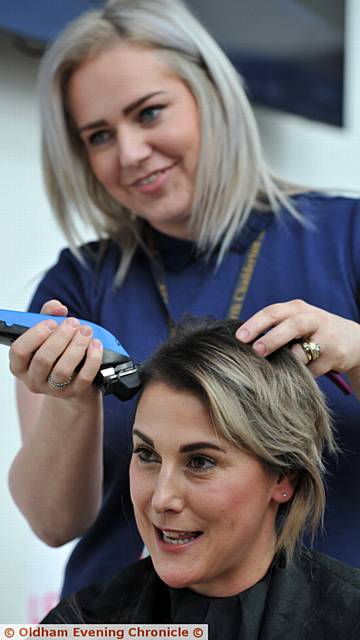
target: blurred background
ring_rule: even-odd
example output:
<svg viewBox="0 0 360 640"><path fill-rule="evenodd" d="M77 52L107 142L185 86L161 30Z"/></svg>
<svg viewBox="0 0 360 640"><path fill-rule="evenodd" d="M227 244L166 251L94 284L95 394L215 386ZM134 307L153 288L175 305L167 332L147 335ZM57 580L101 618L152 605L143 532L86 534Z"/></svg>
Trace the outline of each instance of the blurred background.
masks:
<svg viewBox="0 0 360 640"><path fill-rule="evenodd" d="M267 158L275 173L291 181L310 186L354 193L360 190L360 0L221 0L188 0L188 4L221 44L244 77L256 113ZM53 218L42 187L36 79L39 62L45 46L73 17L91 7L101 6L101 2L86 0L0 0L0 96L1 184L0 217L2 228L0 239L0 308L24 310L38 281L66 243ZM71 544L59 549L50 549L36 538L12 502L7 486L8 469L20 445L14 394L14 383L8 371L8 349L0 345L0 391L1 413L0 445L1 563L0 592L0 623L35 623L56 603L62 579L62 572ZM92 236L84 228L84 242Z"/></svg>

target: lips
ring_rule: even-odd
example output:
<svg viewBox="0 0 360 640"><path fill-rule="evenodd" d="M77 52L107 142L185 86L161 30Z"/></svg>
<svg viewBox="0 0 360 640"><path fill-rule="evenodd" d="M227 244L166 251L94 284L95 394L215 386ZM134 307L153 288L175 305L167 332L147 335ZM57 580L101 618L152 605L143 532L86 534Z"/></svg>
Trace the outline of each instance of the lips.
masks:
<svg viewBox="0 0 360 640"><path fill-rule="evenodd" d="M129 186L136 187L140 187L148 185L153 183L163 174L174 166L175 165L170 165L170 166L155 170L139 178L132 182Z"/></svg>
<svg viewBox="0 0 360 640"><path fill-rule="evenodd" d="M178 546L188 544L203 534L201 531L183 530L161 529L155 527L158 535L161 540L166 543L171 545Z"/></svg>
<svg viewBox="0 0 360 640"><path fill-rule="evenodd" d="M160 170L156 172L155 172L144 178L137 181L136 181L135 185L138 186L142 186L154 183L158 178L165 170Z"/></svg>

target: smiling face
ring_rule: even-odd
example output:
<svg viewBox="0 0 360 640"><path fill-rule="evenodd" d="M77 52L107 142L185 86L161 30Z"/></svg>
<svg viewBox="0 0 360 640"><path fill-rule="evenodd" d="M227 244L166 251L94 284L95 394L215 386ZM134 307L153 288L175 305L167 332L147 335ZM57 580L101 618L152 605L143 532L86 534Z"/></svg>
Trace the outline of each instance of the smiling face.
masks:
<svg viewBox="0 0 360 640"><path fill-rule="evenodd" d="M193 96L183 81L171 73L158 52L127 43L120 43L94 57L85 60L73 73L69 81L67 97L70 112L84 144L92 170L107 192L117 201L148 221L156 229L177 237L188 237L187 223L193 200L200 146L200 129L198 108Z"/></svg>
<svg viewBox="0 0 360 640"><path fill-rule="evenodd" d="M134 426L134 450L130 467L130 486L137 524L141 535L150 553L156 572L166 584L175 588L188 587L205 595L216 596L234 595L254 584L265 575L274 555L275 541L275 522L278 505L291 497L292 489L286 477L280 479L266 471L257 458L236 448L215 432L207 407L197 396L189 392L178 391L157 381L146 387L138 406ZM284 499L283 492L288 492L288 497Z"/></svg>

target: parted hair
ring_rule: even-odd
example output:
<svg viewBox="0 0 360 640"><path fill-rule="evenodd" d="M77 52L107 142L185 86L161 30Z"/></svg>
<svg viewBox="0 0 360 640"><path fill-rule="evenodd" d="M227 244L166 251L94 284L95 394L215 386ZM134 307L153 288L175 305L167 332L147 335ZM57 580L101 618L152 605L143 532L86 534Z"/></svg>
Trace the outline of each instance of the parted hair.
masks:
<svg viewBox="0 0 360 640"><path fill-rule="evenodd" d="M141 367L143 389L153 382L162 382L175 389L196 393L208 407L216 432L238 448L256 456L270 473L292 475L295 483L295 492L291 501L280 506L277 519L277 539L276 552L283 551L289 559L306 532L311 540L322 523L325 506L324 463L324 452L335 453L336 449L329 413L322 393L306 366L297 360L286 346L266 358L257 355L250 345L239 342L234 336L240 322L235 320L187 319L176 327L176 333Z"/></svg>
<svg viewBox="0 0 360 640"><path fill-rule="evenodd" d="M195 193L189 225L199 249L209 252L220 243L219 262L223 257L234 237L246 222L253 208L277 213L285 206L294 216L301 217L293 205L289 194L296 191L272 176L263 157L257 126L240 77L221 49L181 0L109 0L101 10L92 10L83 14L66 28L45 54L40 68L39 87L42 133L42 152L45 183L54 212L74 251L80 238L76 221L78 216L95 231L98 237L110 237L121 246L121 260L116 281L121 282L126 273L137 245L142 241L144 224L134 211L130 211L110 196L94 175L88 163L84 146L73 124L67 105L67 86L72 73L83 61L121 42L127 42L155 50L177 77L185 82L197 101L201 125L201 148L195 188Z"/></svg>

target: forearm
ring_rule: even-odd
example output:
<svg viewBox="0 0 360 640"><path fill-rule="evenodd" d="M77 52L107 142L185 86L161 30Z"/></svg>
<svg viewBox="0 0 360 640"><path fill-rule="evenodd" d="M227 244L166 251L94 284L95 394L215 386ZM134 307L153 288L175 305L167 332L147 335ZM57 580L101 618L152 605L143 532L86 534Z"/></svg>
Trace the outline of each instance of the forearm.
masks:
<svg viewBox="0 0 360 640"><path fill-rule="evenodd" d="M45 397L36 423L25 439L22 447L12 465L9 477L9 485L13 498L34 531L40 538L52 546L58 546L82 534L91 524L97 515L101 502L102 493L103 463L102 443L103 435L102 397L99 392L92 392L81 402L71 402L51 397Z"/></svg>

